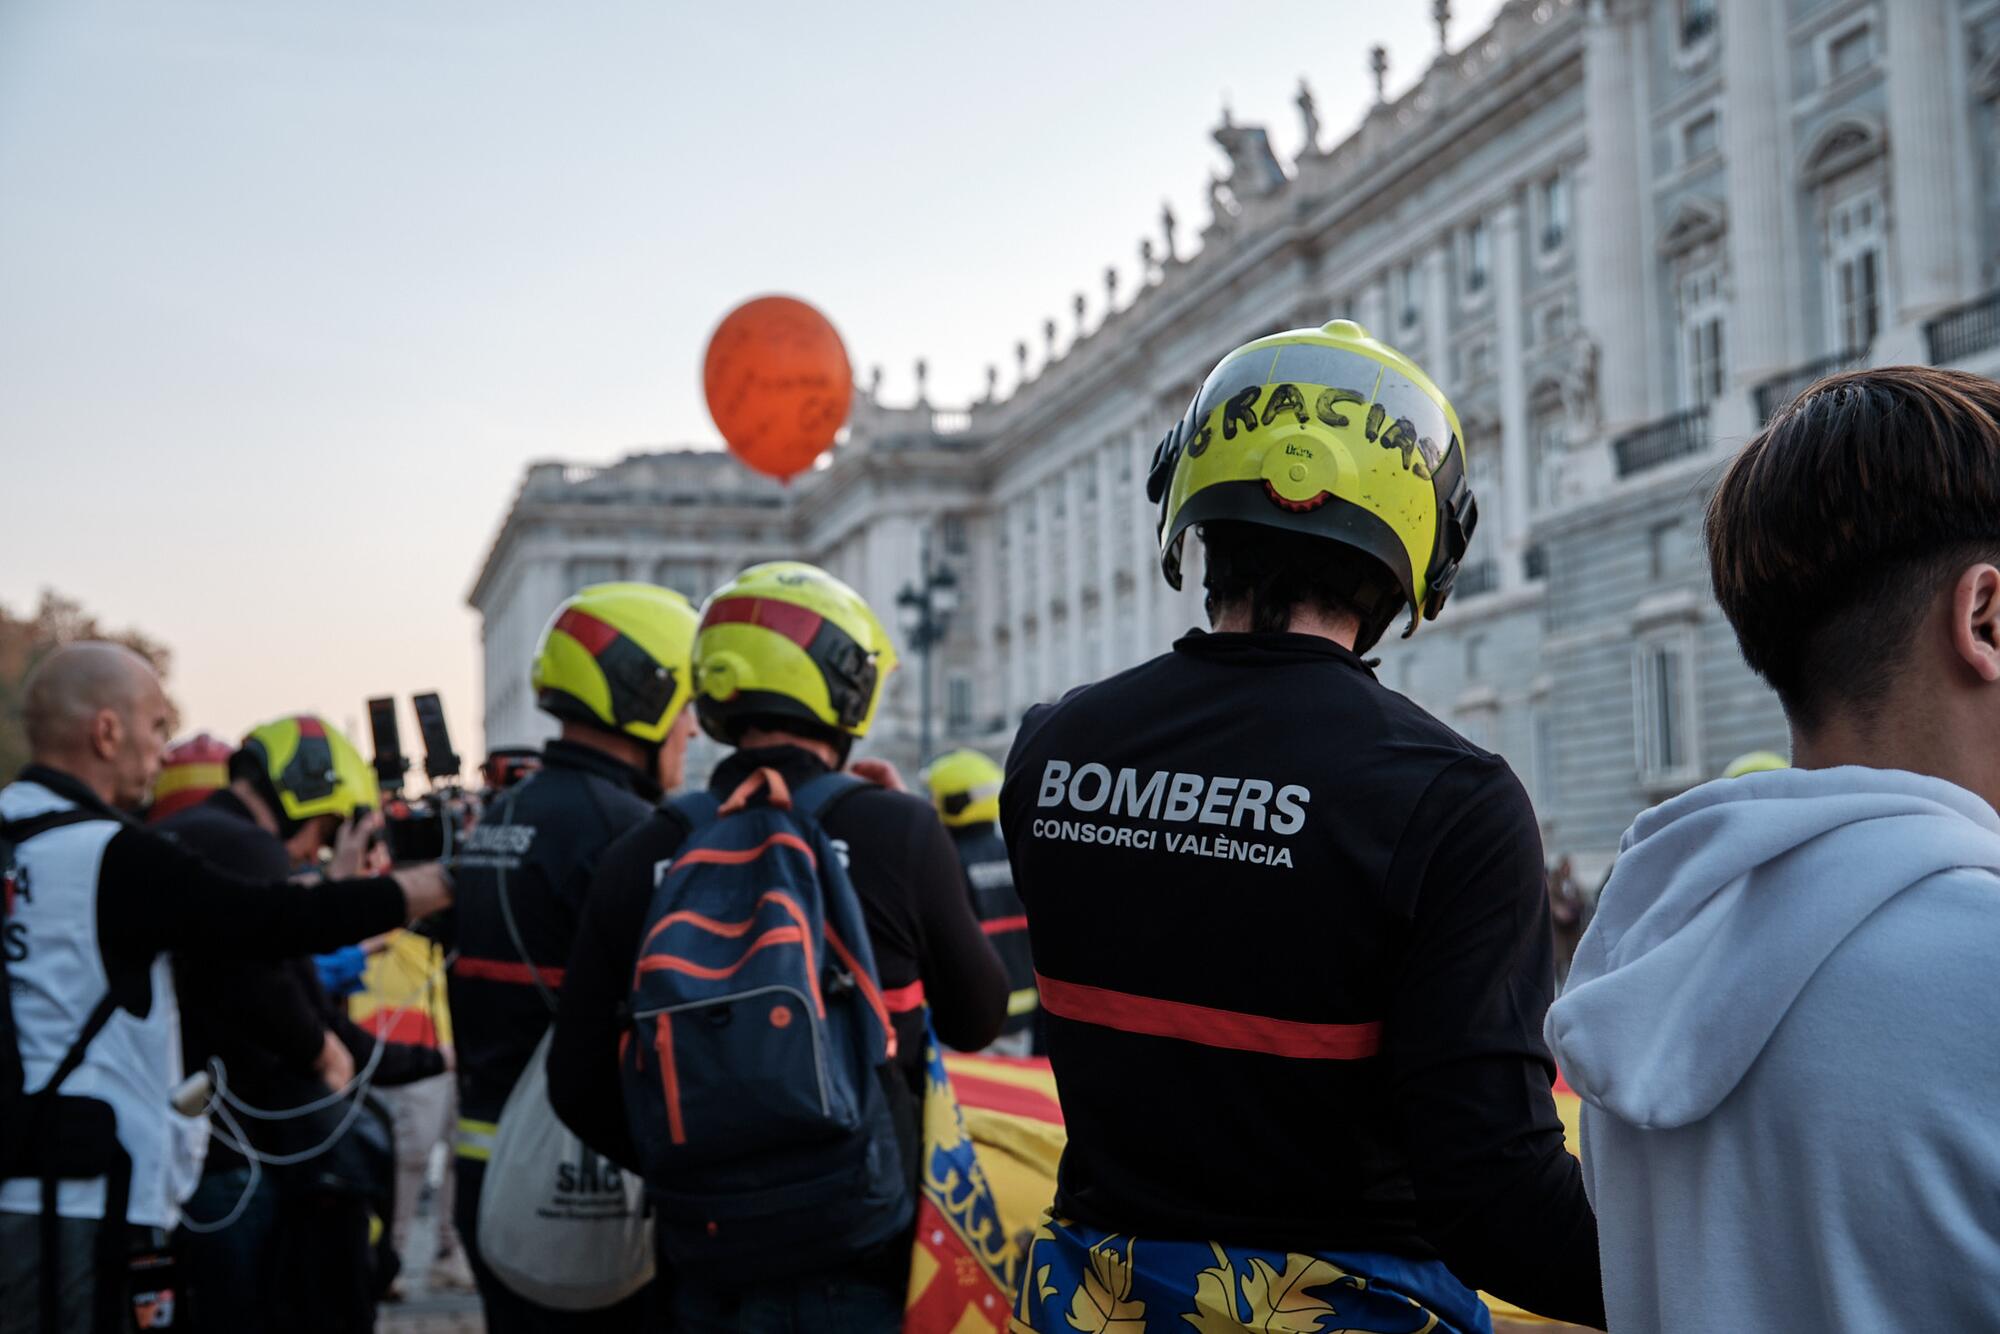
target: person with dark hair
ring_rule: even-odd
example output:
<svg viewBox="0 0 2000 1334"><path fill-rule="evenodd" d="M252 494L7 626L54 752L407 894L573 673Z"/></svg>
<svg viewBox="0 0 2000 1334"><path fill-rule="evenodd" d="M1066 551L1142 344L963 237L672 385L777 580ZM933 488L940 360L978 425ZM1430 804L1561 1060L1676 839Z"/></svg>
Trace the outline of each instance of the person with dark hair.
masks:
<svg viewBox="0 0 2000 1334"><path fill-rule="evenodd" d="M587 585L560 605L543 631L529 675L539 707L561 722L561 732L542 752L540 766L487 801L456 865L461 889L447 934L458 952L449 973L449 1005L456 1041L459 1107L454 1223L479 1291L487 1329L494 1334L528 1334L532 1331L633 1331L644 1326L651 1287L593 1309L555 1310L518 1293L486 1262L478 1229L487 1173L531 1168L493 1161L502 1113L548 1031L592 875L605 847L648 816L663 792L681 784L692 731L690 657L697 616L684 595L644 582ZM577 1201L576 1226L589 1227L606 1209ZM594 1160L579 1164L579 1176L615 1178Z"/></svg>
<svg viewBox="0 0 2000 1334"><path fill-rule="evenodd" d="M1277 1304L1358 1330L1488 1330L1478 1286L1539 1313L1593 1324L1602 1321L1594 1222L1556 1113L1541 1021L1554 990L1548 905L1537 819L1510 768L1377 682L1366 655L1403 613L1410 631L1442 611L1476 522L1456 413L1419 367L1348 320L1258 339L1223 358L1156 453L1148 493L1159 504L1162 574L1178 588L1189 531L1202 541L1210 632L1190 631L1168 653L1029 713L1007 762L1000 817L1027 915L1047 1038L1068 1131L1054 1211L1037 1234L1015 1316L1020 1329L1055 1332L1085 1309L1163 1329L1177 1315L1205 1330L1267 1328Z"/></svg>
<svg viewBox="0 0 2000 1334"><path fill-rule="evenodd" d="M1992 1030L2000 1005L2000 766L2000 383L1925 367L1884 367L1831 376L1806 389L1733 459L1708 502L1706 536L1713 589L1748 662L1774 689L1790 724L1793 766L1710 782L1641 815L1630 829L1546 1032L1583 1107L1586 1180L1601 1213L1607 1304L1613 1332L1743 1328L1871 1331L1990 1327L2000 1279L2000 1049Z"/></svg>

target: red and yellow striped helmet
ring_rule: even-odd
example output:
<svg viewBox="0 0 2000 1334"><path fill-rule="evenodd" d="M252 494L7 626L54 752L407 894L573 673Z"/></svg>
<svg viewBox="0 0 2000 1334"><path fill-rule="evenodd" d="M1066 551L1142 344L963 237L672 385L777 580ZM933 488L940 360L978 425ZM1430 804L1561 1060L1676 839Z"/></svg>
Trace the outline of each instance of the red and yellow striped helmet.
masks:
<svg viewBox="0 0 2000 1334"><path fill-rule="evenodd" d="M205 731L171 744L163 753L161 769L154 785L151 802L146 813L149 822L162 820L201 801L214 792L228 786L227 763L235 748Z"/></svg>

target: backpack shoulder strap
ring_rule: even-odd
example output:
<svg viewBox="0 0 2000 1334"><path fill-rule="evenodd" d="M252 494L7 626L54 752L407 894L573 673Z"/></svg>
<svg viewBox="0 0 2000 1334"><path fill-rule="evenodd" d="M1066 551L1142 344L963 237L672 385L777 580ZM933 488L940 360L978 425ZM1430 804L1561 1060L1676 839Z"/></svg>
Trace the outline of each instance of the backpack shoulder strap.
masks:
<svg viewBox="0 0 2000 1334"><path fill-rule="evenodd" d="M89 1047L118 1007L115 996L108 991L99 1001L87 1019L70 1048L36 1096L52 1097L81 1064Z"/></svg>
<svg viewBox="0 0 2000 1334"><path fill-rule="evenodd" d="M837 803L858 790L871 786L868 781L849 773L835 771L818 776L801 785L793 794L793 811L815 820L823 820L825 814Z"/></svg>
<svg viewBox="0 0 2000 1334"><path fill-rule="evenodd" d="M104 815L77 806L16 820L0 822L0 878L11 872L18 848L33 838L58 828L104 819ZM82 1063L88 1048L118 1007L114 995L108 991L93 1009L72 1044L36 1096L51 1098ZM22 1076L17 1046L12 1060L6 1062L5 1079L11 1087L0 1092L19 1094L18 1082ZM6 1039L11 1045L19 1043L14 1029L10 1003L0 1008L6 1020ZM12 913L12 884L9 880L4 912ZM5 980L4 964L0 964L0 982Z"/></svg>
<svg viewBox="0 0 2000 1334"><path fill-rule="evenodd" d="M6 855L10 855L13 849L39 835L57 828L110 818L103 814L79 807L51 811L14 821L0 821L0 846L6 847Z"/></svg>

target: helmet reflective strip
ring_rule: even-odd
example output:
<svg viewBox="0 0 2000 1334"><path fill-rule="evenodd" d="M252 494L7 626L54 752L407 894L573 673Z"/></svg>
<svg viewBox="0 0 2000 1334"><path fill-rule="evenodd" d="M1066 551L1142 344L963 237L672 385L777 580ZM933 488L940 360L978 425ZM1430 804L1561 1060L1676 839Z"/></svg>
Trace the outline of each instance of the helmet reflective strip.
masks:
<svg viewBox="0 0 2000 1334"><path fill-rule="evenodd" d="M579 609L573 607L564 611L553 627L573 638L595 657L619 636L619 632L607 623Z"/></svg>
<svg viewBox="0 0 2000 1334"><path fill-rule="evenodd" d="M703 619L703 627L733 623L749 624L772 630L802 648L809 648L825 618L809 609L775 599L745 596L720 600L711 605Z"/></svg>

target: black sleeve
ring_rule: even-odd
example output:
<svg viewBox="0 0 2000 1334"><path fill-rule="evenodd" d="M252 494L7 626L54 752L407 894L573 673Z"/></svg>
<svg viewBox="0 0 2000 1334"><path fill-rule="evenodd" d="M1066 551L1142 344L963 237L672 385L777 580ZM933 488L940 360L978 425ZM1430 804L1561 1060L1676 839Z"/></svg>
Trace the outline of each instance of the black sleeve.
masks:
<svg viewBox="0 0 2000 1334"><path fill-rule="evenodd" d="M547 1063L550 1102L559 1117L583 1142L628 1170L638 1170L638 1154L626 1117L618 1067L618 1043L627 1026L623 1010L630 996L632 967L652 894L652 865L679 845L686 833L676 818L664 813L644 821L611 844L602 855L582 906L564 978Z"/></svg>
<svg viewBox="0 0 2000 1334"><path fill-rule="evenodd" d="M944 1044L962 1051L978 1051L998 1037L1007 1019L1008 982L1005 971L972 910L971 893L956 849L945 828L926 804L912 820L908 876L913 889L921 939L920 970L937 1035Z"/></svg>
<svg viewBox="0 0 2000 1334"><path fill-rule="evenodd" d="M1459 1279L1536 1313L1601 1328L1605 1321L1594 1214L1586 1197L1579 1162L1566 1151L1552 1093L1554 1065L1540 1034L1554 988L1551 933L1538 824L1525 792L1502 761L1470 757L1441 774L1417 809L1398 854L1397 871L1418 883L1408 961L1397 983L1384 1032L1384 1053L1425 1232Z"/></svg>
<svg viewBox="0 0 2000 1334"><path fill-rule="evenodd" d="M146 967L158 952L274 959L326 951L402 925L407 909L402 889L391 877L334 882L308 887L247 879L224 871L172 842L138 827L123 827L106 844L100 869L98 907L100 945L108 973Z"/></svg>
<svg viewBox="0 0 2000 1334"><path fill-rule="evenodd" d="M196 1026L215 1042L213 1054L232 1064L248 1054L267 1056L291 1073L311 1075L322 1052L326 1025L315 995L302 985L294 967L266 960L205 957L176 968L185 1031ZM290 868L283 853L273 840L214 836L213 825L179 831L175 840L219 869L255 882L284 880Z"/></svg>
<svg viewBox="0 0 2000 1334"><path fill-rule="evenodd" d="M371 1081L374 1086L391 1087L407 1084L444 1073L443 1056L437 1049L425 1045L379 1040L337 1010L332 1017L331 1027L353 1057L357 1071L364 1067L379 1045L381 1056Z"/></svg>
<svg viewBox="0 0 2000 1334"><path fill-rule="evenodd" d="M218 985L207 990L211 1002L241 1016L240 1036L244 1046L264 1051L294 1072L309 1073L316 1065L323 1049L326 1024L313 999L287 970L265 963L216 964Z"/></svg>

